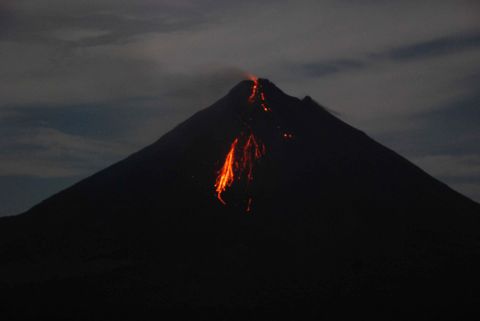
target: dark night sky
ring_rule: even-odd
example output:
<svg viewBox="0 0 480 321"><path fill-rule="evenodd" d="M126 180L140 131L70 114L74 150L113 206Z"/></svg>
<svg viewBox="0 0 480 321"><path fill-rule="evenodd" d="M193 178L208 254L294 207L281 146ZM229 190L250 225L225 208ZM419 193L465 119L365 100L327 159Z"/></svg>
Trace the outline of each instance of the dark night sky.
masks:
<svg viewBox="0 0 480 321"><path fill-rule="evenodd" d="M455 189L480 202L480 5L475 1L280 1L98 0L75 1L63 0L1 0L0 9L0 215L15 214L27 209L35 203L150 143L196 111L208 106L222 96L248 72L271 80L289 94L297 96L311 95L315 100L337 112L340 117L401 154Z"/></svg>

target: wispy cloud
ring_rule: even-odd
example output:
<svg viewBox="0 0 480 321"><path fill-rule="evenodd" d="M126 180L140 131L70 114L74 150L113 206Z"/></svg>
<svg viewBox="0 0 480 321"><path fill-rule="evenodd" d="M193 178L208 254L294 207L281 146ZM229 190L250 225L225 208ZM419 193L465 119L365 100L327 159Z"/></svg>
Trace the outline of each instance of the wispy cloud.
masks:
<svg viewBox="0 0 480 321"><path fill-rule="evenodd" d="M420 42L395 48L375 57L383 57L395 60L423 59L431 57L455 53L466 50L474 49L480 47L480 32L468 32L444 37L436 38L428 41Z"/></svg>
<svg viewBox="0 0 480 321"><path fill-rule="evenodd" d="M323 77L340 73L357 71L361 71L366 65L363 61L359 60L349 59L340 59L336 60L312 63L301 64L302 71L306 76L315 77Z"/></svg>
<svg viewBox="0 0 480 321"><path fill-rule="evenodd" d="M64 177L85 175L100 167L125 157L128 146L84 138L66 134L52 128L38 128L13 137L0 140L0 176L22 176L45 177Z"/></svg>
<svg viewBox="0 0 480 321"><path fill-rule="evenodd" d="M478 32L469 32L461 33L445 37L439 37L432 39L414 43L406 44L385 50L368 52L362 55L349 58L337 59L330 60L326 59L289 65L290 69L297 69L296 72L311 77L323 77L332 76L339 73L349 74L357 71L361 71L367 68L371 68L388 63L404 63L416 59L426 59L437 58L442 56L461 53L465 51L480 49L480 31Z"/></svg>

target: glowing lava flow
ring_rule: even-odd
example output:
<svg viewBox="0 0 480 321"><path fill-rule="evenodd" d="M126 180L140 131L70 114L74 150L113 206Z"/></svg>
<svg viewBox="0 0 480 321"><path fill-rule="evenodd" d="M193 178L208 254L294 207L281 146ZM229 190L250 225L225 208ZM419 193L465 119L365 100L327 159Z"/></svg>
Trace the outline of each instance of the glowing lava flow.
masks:
<svg viewBox="0 0 480 321"><path fill-rule="evenodd" d="M253 85L251 94L248 99L248 100L252 105L255 102L258 90L259 83L258 82L258 78L254 77L251 77L252 82L253 80Z"/></svg>
<svg viewBox="0 0 480 321"><path fill-rule="evenodd" d="M253 84L250 96L249 96L248 100L250 104L254 104L258 99L260 105L265 112L269 112L271 111L269 107L267 106L266 101L265 95L259 83L259 81L257 77L251 76L251 80L253 81Z"/></svg>
<svg viewBox="0 0 480 321"><path fill-rule="evenodd" d="M217 179L215 185L218 200L223 204L226 205L225 201L222 197L222 193L229 187L232 185L235 179L241 180L243 176L245 176L247 183L253 181L253 172L254 162L262 157L265 153L265 145L258 143L253 133L250 133L241 147L239 147L239 138L235 138L226 157L223 165L221 169L218 173ZM251 201L250 199L247 207L247 211L250 211ZM238 159L235 157L239 156Z"/></svg>
<svg viewBox="0 0 480 321"><path fill-rule="evenodd" d="M247 179L252 182L253 178L253 165L254 161L261 158L265 152L265 145L260 146L257 142L252 132L246 142L243 149L243 168L247 173Z"/></svg>
<svg viewBox="0 0 480 321"><path fill-rule="evenodd" d="M219 172L215 185L218 200L224 204L227 204L222 198L221 194L225 191L227 187L231 186L233 182L235 177L234 173L235 159L235 152L236 146L238 142L238 137L233 142L231 146L230 150L226 157L224 164L222 168Z"/></svg>
<svg viewBox="0 0 480 321"><path fill-rule="evenodd" d="M254 163L265 154L265 145L259 142L257 138L250 129L250 133L246 139L242 132L232 143L229 151L225 158L224 164L219 171L214 185L217 197L222 204L227 205L222 196L226 189L231 186L236 179L241 180L244 176L247 184L253 180L253 171ZM257 103L262 107L263 111L267 112L271 111L267 105L263 89L259 82L258 78L252 76L253 85L247 101L251 104ZM246 212L251 212L252 197L248 197Z"/></svg>

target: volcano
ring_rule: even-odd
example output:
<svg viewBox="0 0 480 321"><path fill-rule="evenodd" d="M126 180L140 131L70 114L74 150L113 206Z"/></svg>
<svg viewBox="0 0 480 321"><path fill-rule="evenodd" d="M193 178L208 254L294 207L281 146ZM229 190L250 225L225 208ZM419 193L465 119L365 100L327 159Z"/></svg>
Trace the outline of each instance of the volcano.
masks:
<svg viewBox="0 0 480 321"><path fill-rule="evenodd" d="M308 96L300 99L287 95L267 79L254 79L240 82L227 95L182 123L151 145L47 199L23 214L0 219L1 313L5 320L87 320L159 318L172 319L228 320L319 319L367 318L372 319L457 319L476 313L480 298L479 262L480 254L480 205L452 190L405 159L334 116Z"/></svg>

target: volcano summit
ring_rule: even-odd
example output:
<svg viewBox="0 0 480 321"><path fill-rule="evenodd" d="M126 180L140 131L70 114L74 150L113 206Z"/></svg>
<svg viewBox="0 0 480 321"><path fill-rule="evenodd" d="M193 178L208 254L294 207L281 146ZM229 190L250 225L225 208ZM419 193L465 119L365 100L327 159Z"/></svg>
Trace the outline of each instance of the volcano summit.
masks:
<svg viewBox="0 0 480 321"><path fill-rule="evenodd" d="M458 318L474 313L479 302L480 206L427 174L402 157L335 117L309 97L302 99L288 96L265 78L241 81L226 96L182 123L151 145L40 203L25 213L0 220L0 256L2 270L0 281L2 312L6 320L25 319L137 319L153 315L170 319L270 320L275 318L328 319L362 318L377 319L427 319Z"/></svg>

